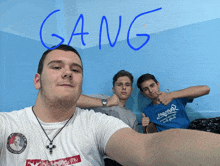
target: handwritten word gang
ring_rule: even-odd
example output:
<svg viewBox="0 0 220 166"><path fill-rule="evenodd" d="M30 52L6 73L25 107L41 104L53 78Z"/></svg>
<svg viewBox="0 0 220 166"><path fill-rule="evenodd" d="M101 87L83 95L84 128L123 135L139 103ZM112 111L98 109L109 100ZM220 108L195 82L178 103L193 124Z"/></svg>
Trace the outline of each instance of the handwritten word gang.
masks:
<svg viewBox="0 0 220 166"><path fill-rule="evenodd" d="M89 33L83 31L84 25L84 19L83 14L81 14L78 19L76 23L70 38L68 45L71 43L72 37L77 35L81 35L81 41L84 46L86 45L83 38L84 35L89 35ZM150 35L148 34L136 34L136 36L146 36L146 40L145 41L142 45L137 48L134 48L130 43L129 38L130 30L132 26L136 19L146 14L150 13L155 12L162 9L163 8L159 8L146 12L142 13L136 16L131 23L128 30L127 35L127 42L130 48L136 51L142 48L143 46L147 44L150 38ZM121 26L121 16L119 16L119 26L118 30L117 35L114 42L112 43L110 39L109 34L107 18L104 15L101 20L99 35L99 49L101 49L102 28L103 23L105 20L108 40L111 47L114 47L116 43L120 32ZM46 46L42 38L42 30L45 23L49 17L60 10L59 9L50 13L43 22L40 29L40 38L42 43L44 47L51 50L54 49L60 45L64 42L64 39L56 34L52 34L51 36L54 36L60 39L61 41L56 47L52 48ZM80 20L81 20L81 33L75 33L76 27L77 27Z"/></svg>

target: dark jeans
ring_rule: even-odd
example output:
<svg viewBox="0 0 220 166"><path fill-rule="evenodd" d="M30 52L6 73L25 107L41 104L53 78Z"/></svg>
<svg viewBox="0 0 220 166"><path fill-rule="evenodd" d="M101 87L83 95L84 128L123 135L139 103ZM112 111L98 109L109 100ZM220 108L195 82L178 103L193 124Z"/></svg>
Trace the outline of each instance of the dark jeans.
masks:
<svg viewBox="0 0 220 166"><path fill-rule="evenodd" d="M122 166L122 165L111 159L106 158L105 160L104 158L105 166Z"/></svg>

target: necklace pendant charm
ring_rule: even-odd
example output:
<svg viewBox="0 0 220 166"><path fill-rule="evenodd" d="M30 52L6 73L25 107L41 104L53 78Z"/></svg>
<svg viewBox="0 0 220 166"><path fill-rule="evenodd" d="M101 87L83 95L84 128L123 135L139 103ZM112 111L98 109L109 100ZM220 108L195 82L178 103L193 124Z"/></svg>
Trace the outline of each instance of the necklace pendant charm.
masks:
<svg viewBox="0 0 220 166"><path fill-rule="evenodd" d="M54 145L53 144L51 141L50 144L46 146L47 150L48 148L51 155L53 153L53 149L57 147Z"/></svg>
<svg viewBox="0 0 220 166"><path fill-rule="evenodd" d="M32 111L36 118L39 124L46 136L50 142L49 145L46 146L46 149L49 149L50 154L54 153L53 152L53 149L57 147L54 145L53 146L53 141L56 137L68 123L74 115L74 114L70 117L68 121L66 122L62 128L60 128L60 129L55 135L52 140L49 138L46 132L40 122L35 113L33 109L33 108L32 106Z"/></svg>

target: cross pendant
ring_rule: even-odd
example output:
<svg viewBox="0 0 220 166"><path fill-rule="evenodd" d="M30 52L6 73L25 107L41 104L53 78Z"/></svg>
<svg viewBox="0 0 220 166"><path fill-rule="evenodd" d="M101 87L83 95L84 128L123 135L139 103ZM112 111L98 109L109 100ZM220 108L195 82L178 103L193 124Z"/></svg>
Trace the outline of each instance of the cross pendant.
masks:
<svg viewBox="0 0 220 166"><path fill-rule="evenodd" d="M49 149L50 153L51 155L53 151L53 148L57 148L55 147L57 146L53 145L53 142L49 142L51 143L45 147L48 149Z"/></svg>

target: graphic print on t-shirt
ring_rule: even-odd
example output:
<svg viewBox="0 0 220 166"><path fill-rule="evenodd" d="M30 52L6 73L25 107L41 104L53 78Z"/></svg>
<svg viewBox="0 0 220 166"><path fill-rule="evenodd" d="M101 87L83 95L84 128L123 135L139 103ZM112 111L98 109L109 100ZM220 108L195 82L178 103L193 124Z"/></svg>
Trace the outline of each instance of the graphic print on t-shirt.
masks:
<svg viewBox="0 0 220 166"><path fill-rule="evenodd" d="M52 166L50 165L55 166L71 166L73 164L80 163L81 161L80 155L75 156L62 159L60 159L52 161L37 159L27 159L26 161L26 165L24 166Z"/></svg>
<svg viewBox="0 0 220 166"><path fill-rule="evenodd" d="M160 120L161 123L166 123L172 120L172 119L176 119L176 116L177 110L180 110L176 108L176 105L172 104L170 109L168 109L165 111L161 113L158 113L157 121L158 120Z"/></svg>
<svg viewBox="0 0 220 166"><path fill-rule="evenodd" d="M27 144L27 140L25 136L23 134L19 133L13 133L11 134L10 134L7 140L7 148L11 153L18 154L22 153L26 148Z"/></svg>

